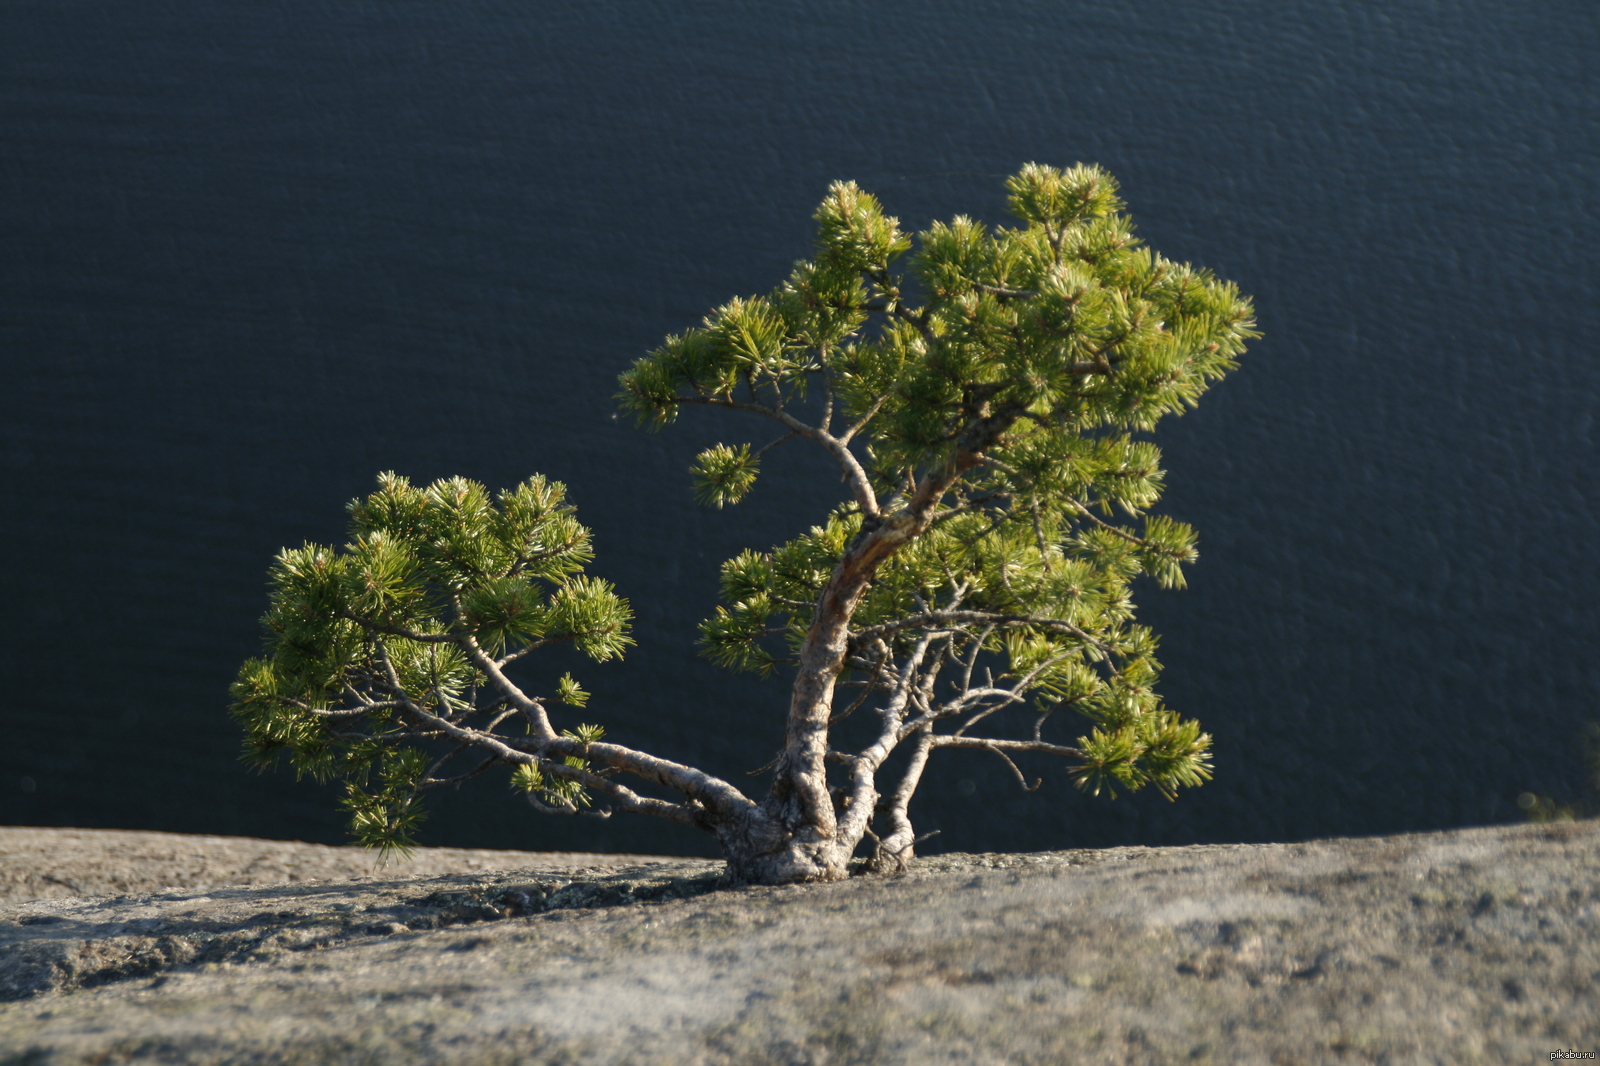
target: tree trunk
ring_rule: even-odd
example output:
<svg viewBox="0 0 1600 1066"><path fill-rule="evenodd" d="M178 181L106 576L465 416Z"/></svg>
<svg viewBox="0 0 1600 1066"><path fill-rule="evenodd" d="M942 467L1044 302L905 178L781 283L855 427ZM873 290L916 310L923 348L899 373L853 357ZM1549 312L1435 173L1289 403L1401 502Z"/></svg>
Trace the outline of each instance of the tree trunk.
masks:
<svg viewBox="0 0 1600 1066"><path fill-rule="evenodd" d="M764 823L777 835L771 845L755 849L752 870L764 879L777 875L785 880L837 880L848 876L848 862L864 834L865 822L859 818L838 818L828 781L826 763L835 684L846 663L850 621L879 566L924 527L903 514L860 538L845 554L821 596L800 655L790 703L785 745L770 794L761 806ZM872 788L870 779L849 790L850 801L871 803L877 797L865 795Z"/></svg>
<svg viewBox="0 0 1600 1066"><path fill-rule="evenodd" d="M859 841L846 841L823 836L812 826L775 819L765 808L755 808L735 822L718 825L714 830L727 864L729 877L736 882L768 885L841 880L849 876L848 864Z"/></svg>
<svg viewBox="0 0 1600 1066"><path fill-rule="evenodd" d="M924 478L904 506L863 530L845 552L818 599L812 622L800 651L787 722L785 746L770 794L758 809L716 829L731 875L737 880L767 884L836 880L848 877L848 864L867 828L877 796L871 773L856 776L845 802L857 805L850 817L838 818L828 783L826 764L835 685L846 664L851 620L881 566L930 527L936 507L948 488L978 461L978 455L1016 419L1016 410L998 413L985 410L966 427L957 450L943 469ZM895 829L895 845L906 858L912 853L903 802ZM926 754L917 761L917 777Z"/></svg>

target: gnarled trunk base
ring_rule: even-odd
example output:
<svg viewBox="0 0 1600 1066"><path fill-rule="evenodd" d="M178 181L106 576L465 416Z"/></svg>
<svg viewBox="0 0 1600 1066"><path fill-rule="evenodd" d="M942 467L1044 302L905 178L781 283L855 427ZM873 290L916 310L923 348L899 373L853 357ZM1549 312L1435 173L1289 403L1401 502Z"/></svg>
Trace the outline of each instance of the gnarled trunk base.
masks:
<svg viewBox="0 0 1600 1066"><path fill-rule="evenodd" d="M858 841L846 842L818 837L814 830L804 827L790 831L757 808L738 824L718 827L716 832L728 869L728 877L737 883L773 885L842 880L849 876L849 863Z"/></svg>

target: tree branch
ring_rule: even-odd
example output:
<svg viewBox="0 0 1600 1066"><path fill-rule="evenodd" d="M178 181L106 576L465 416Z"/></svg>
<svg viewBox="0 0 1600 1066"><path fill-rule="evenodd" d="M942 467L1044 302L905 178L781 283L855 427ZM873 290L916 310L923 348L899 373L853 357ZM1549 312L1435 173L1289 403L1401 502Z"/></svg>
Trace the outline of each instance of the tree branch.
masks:
<svg viewBox="0 0 1600 1066"><path fill-rule="evenodd" d="M838 438L842 444L848 444L851 439L866 426L888 400L891 394L886 393L876 399L866 412Z"/></svg>
<svg viewBox="0 0 1600 1066"><path fill-rule="evenodd" d="M541 759L539 765L541 771L556 776L575 781L585 788L603 793L616 803L624 813L646 814L689 825L697 824L694 813L689 806L639 794L618 782L582 769L549 760ZM548 813L582 813L573 804L570 811L543 804L536 800L530 791L529 802ZM602 817L609 817L611 812L595 813Z"/></svg>
<svg viewBox="0 0 1600 1066"><path fill-rule="evenodd" d="M1072 623L1057 619L1042 619L1019 615L1012 615L970 610L932 611L864 628L850 635L852 643L879 638L901 630L940 625L982 624L1000 628L1015 628L1031 626L1067 633L1094 646L1109 655L1113 651L1107 645Z"/></svg>
<svg viewBox="0 0 1600 1066"><path fill-rule="evenodd" d="M580 771L543 759L549 753L587 757L671 788L731 816L754 805L733 786L701 771L616 744L589 743L555 734L540 702L530 699L498 671L469 634L463 633L461 646L473 657L476 664L495 680L512 703L525 713L548 733L520 743L533 745L532 753L482 731L461 727L427 711L406 695L382 641L375 642L393 691L403 702L405 712L433 727L437 733L493 753L502 761L519 765L537 763L557 776L573 777ZM596 776L583 782L617 798L628 810L677 819L677 805L640 796L617 783Z"/></svg>
<svg viewBox="0 0 1600 1066"><path fill-rule="evenodd" d="M1065 497L1066 501L1074 507L1078 512L1100 528L1138 546L1148 548L1150 544L1146 540L1128 532L1121 527L1104 521L1092 512L1089 507L1073 497Z"/></svg>
<svg viewBox="0 0 1600 1066"><path fill-rule="evenodd" d="M914 743L909 762L893 792L879 807L886 819L886 833L883 838L877 840L872 862L873 867L880 872L886 859L892 859L899 869L904 869L903 854L918 842L908 814L909 803L919 784L931 750L932 732L925 729Z"/></svg>
<svg viewBox="0 0 1600 1066"><path fill-rule="evenodd" d="M780 422L796 433L813 439L833 456L845 474L857 503L865 515L876 517L880 514L878 502L868 476L858 460L845 443L819 427L803 423L781 408L757 403L736 401L729 398L677 396L674 402L702 404L758 413Z"/></svg>
<svg viewBox="0 0 1600 1066"><path fill-rule="evenodd" d="M569 635L563 637L545 638L531 642L514 652L509 653L495 660L495 664L501 668L514 662L531 652L544 647L573 640L576 635Z"/></svg>
<svg viewBox="0 0 1600 1066"><path fill-rule="evenodd" d="M432 778L431 774L448 759L463 749L464 745L437 761L417 784L419 790L464 783L500 763L499 757L491 754L485 758L472 769L456 776L440 779Z"/></svg>
<svg viewBox="0 0 1600 1066"><path fill-rule="evenodd" d="M993 738L980 738L940 734L933 737L931 744L938 749L943 747L996 751L1033 752L1079 758L1083 758L1085 753L1074 747L1031 740L1017 740Z"/></svg>
<svg viewBox="0 0 1600 1066"><path fill-rule="evenodd" d="M770 442L754 453L754 458L758 458L770 450L778 446L799 435L798 431L792 431L787 434Z"/></svg>

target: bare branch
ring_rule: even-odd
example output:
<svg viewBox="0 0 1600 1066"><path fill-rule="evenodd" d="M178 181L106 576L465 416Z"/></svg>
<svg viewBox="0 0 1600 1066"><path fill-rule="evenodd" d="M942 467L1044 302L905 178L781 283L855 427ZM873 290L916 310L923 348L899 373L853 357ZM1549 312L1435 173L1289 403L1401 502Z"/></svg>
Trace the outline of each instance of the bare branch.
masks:
<svg viewBox="0 0 1600 1066"><path fill-rule="evenodd" d="M344 740L376 742L381 744L394 742L399 739L410 740L440 740L447 738L441 733L419 729L410 729L402 733L373 734L352 730L340 730L330 729L328 735L335 739Z"/></svg>
<svg viewBox="0 0 1600 1066"><path fill-rule="evenodd" d="M492 734L507 718L518 712L513 708L507 708L504 712L497 716L487 725L483 728L484 732ZM492 704L476 713L486 713L499 703L505 701L497 701L496 704Z"/></svg>
<svg viewBox="0 0 1600 1066"><path fill-rule="evenodd" d="M433 774L452 758L467 748L467 744L463 743L457 745L434 761L421 777L423 781L431 779Z"/></svg>
<svg viewBox="0 0 1600 1066"><path fill-rule="evenodd" d="M466 653L475 666L486 676L491 679L510 702L527 717L536 737L543 741L556 739L556 733L543 706L539 701L532 699L506 677L501 667L486 654L470 632L463 630L456 635L456 642ZM458 619L463 614L459 596L452 598Z"/></svg>
<svg viewBox="0 0 1600 1066"><path fill-rule="evenodd" d="M545 750L562 754L587 757L612 768L629 773L682 793L729 817L737 816L755 805L731 784L697 769L620 745L604 742L583 743L569 738L559 737L541 746ZM621 798L621 794L611 791L622 786L609 781L605 790ZM637 797L643 803L646 797Z"/></svg>
<svg viewBox="0 0 1600 1066"><path fill-rule="evenodd" d="M367 694L346 681L344 688L345 693L353 699L368 707L379 707L380 703L371 699ZM385 705L389 702L385 700Z"/></svg>
<svg viewBox="0 0 1600 1066"><path fill-rule="evenodd" d="M875 663L872 676L863 685L863 691L844 711L830 716L829 722L830 726L847 718L857 710L870 696L877 687L882 678L884 658L880 657Z"/></svg>
<svg viewBox="0 0 1600 1066"><path fill-rule="evenodd" d="M349 709L318 709L295 700L280 696L275 698L280 702L294 706L298 709L317 717L329 719L346 719L364 716L376 709L399 706L395 701L386 701Z"/></svg>
<svg viewBox="0 0 1600 1066"><path fill-rule="evenodd" d="M965 663L960 688L963 692L970 690L972 672L985 644L996 628L995 624L989 624L973 642L971 653Z"/></svg>
<svg viewBox="0 0 1600 1066"><path fill-rule="evenodd" d="M842 434L838 438L842 444L848 444L851 439L866 426L888 400L891 394L886 393L876 399L866 412Z"/></svg>
<svg viewBox="0 0 1600 1066"><path fill-rule="evenodd" d="M956 716L973 705L987 699L997 699L998 701L980 709L956 730L954 735L959 736L976 723L1007 707L1023 701L1022 683L1013 688L986 687L970 690L962 694L958 699L944 705L934 717L942 719Z"/></svg>
<svg viewBox="0 0 1600 1066"><path fill-rule="evenodd" d="M1071 622L1058 619L1043 619L1027 616L968 610L943 610L926 612L865 628L852 634L852 641L880 637L899 631L942 624L983 624L1001 628L1037 627L1067 633L1096 647L1109 655L1113 649Z"/></svg>
<svg viewBox="0 0 1600 1066"><path fill-rule="evenodd" d="M997 751L1033 752L1079 758L1083 758L1084 754L1079 748L1032 740L1020 740L943 735L935 735L931 743L937 748L945 747Z"/></svg>
<svg viewBox="0 0 1600 1066"><path fill-rule="evenodd" d="M432 772L445 760L440 760L417 785L419 790L449 785L457 785L473 778L499 764L501 760L496 755L490 755L485 758L472 769L461 774L449 778L437 779L431 777Z"/></svg>
<svg viewBox="0 0 1600 1066"><path fill-rule="evenodd" d="M754 453L753 457L758 458L770 450L792 439L800 434L796 431L793 431L781 437L774 440Z"/></svg>
<svg viewBox="0 0 1600 1066"><path fill-rule="evenodd" d="M1024 792L1034 792L1042 785L1042 778L1036 778L1032 785L1028 784L1025 777L1012 759L1001 750L997 749L989 749L1009 767Z"/></svg>
<svg viewBox="0 0 1600 1066"><path fill-rule="evenodd" d="M502 668L519 659L533 651L544 647L573 640L576 635L570 635L564 637L546 638L531 642L516 651L508 653L495 660L495 664Z"/></svg>
<svg viewBox="0 0 1600 1066"><path fill-rule="evenodd" d="M973 702L967 699L967 695L976 695L979 699L992 695L1000 695L1004 697L1001 702L979 711L954 732L959 737L978 722L1009 705L1021 702L1023 697L1032 687L1037 678L1052 666L1073 655L1074 651L1066 650L1043 660L1014 683L1009 690L1001 689L969 690L951 707L950 715L960 713L961 706ZM1037 738L1038 728L1035 732Z"/></svg>
<svg viewBox="0 0 1600 1066"><path fill-rule="evenodd" d="M477 730L461 727L428 711L406 695L390 658L382 641L376 641L376 645L394 691L403 699L405 712L429 724L438 732L457 740L493 752L506 762L522 765L536 761L534 756L506 745L500 739Z"/></svg>
<svg viewBox="0 0 1600 1066"><path fill-rule="evenodd" d="M721 807L752 806L749 800L731 786L703 772L612 744L587 743L553 735L531 738L540 752L551 751L565 755L593 756L599 761L678 790ZM379 640L377 645L392 686L404 698L405 711L433 726L438 733L495 753L502 761L517 764L539 763L541 768L561 777L572 777L621 801L628 810L676 818L680 806L640 796L616 782L543 759L505 743L487 733L458 726L425 710L405 695L386 649ZM536 709L546 729L550 728L537 701L532 701L501 675L499 679L514 704L525 704ZM481 665L493 666L467 633L462 636L470 643L469 652L479 658Z"/></svg>

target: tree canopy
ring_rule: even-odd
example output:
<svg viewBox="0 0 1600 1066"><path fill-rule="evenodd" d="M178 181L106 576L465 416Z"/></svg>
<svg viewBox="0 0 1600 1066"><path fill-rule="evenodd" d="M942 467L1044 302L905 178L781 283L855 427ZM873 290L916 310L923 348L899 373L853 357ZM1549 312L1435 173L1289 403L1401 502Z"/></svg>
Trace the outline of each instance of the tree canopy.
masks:
<svg viewBox="0 0 1600 1066"><path fill-rule="evenodd" d="M724 666L793 677L782 745L768 795L757 801L716 777L602 740L599 727L576 722L557 731L548 707L582 708L585 695L569 676L547 695L529 694L512 681L513 663L554 641L570 641L599 661L621 654L628 641L628 607L606 583L584 576L589 536L563 504L560 485L537 478L493 501L482 486L458 479L419 489L386 474L376 494L351 506L353 539L344 552L313 546L280 555L275 568L268 657L247 663L234 695L254 759L290 751L302 772L346 777L357 837L374 844L406 844L424 789L500 767L544 809L574 812L591 803L693 823L717 835L734 876L763 882L839 878L865 838L875 866L903 863L915 841L908 808L932 752L947 748L989 752L1033 789L1018 759L1065 758L1077 785L1095 793L1150 784L1169 797L1210 777L1209 736L1160 701L1156 636L1136 622L1131 589L1141 575L1180 588L1197 543L1190 527L1151 511L1163 489L1160 451L1146 436L1164 415L1181 413L1233 367L1254 332L1250 301L1205 270L1166 260L1136 240L1112 178L1097 167L1026 166L1006 183L1016 227L988 227L962 215L911 236L855 183L834 183L817 211L817 252L768 295L732 299L622 374L622 407L658 430L689 404L755 414L775 423L776 440L713 444L692 465L696 497L720 509L747 499L769 449L809 441L848 489L840 504L797 538L766 551L745 550L722 566L722 604L701 629L704 652ZM889 755L904 745L912 752L896 781L879 781ZM672 798L639 794L619 782L625 773L662 787ZM1064 718L1085 722L1082 736L1065 733ZM858 711L869 728L839 726Z"/></svg>

